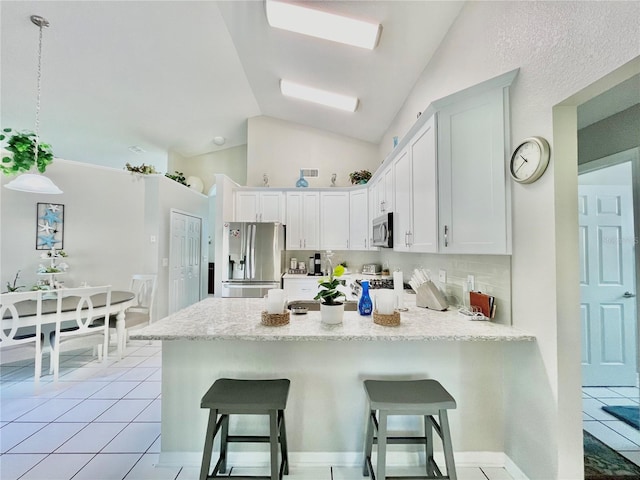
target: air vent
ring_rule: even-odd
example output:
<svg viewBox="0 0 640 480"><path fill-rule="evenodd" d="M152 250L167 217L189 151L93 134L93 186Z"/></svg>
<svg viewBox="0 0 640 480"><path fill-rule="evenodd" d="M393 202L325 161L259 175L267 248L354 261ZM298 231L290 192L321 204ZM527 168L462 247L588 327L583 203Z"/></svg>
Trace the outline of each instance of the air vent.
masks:
<svg viewBox="0 0 640 480"><path fill-rule="evenodd" d="M302 176L307 177L319 177L319 169L317 168L304 168L300 170Z"/></svg>

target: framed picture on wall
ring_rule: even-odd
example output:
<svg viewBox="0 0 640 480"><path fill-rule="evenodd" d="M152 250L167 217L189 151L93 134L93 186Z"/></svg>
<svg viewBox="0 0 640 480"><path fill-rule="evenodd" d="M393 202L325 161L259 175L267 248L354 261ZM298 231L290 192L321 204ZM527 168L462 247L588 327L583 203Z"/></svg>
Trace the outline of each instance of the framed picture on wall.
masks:
<svg viewBox="0 0 640 480"><path fill-rule="evenodd" d="M60 204L42 203L37 203L36 240L36 250L49 250L53 248L60 250L64 248L63 244L64 236L64 205Z"/></svg>

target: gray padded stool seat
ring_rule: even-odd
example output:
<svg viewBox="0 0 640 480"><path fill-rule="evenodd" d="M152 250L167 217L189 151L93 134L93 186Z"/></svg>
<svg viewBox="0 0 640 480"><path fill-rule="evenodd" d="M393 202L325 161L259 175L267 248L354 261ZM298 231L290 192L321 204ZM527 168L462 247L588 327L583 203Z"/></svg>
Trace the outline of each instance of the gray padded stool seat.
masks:
<svg viewBox="0 0 640 480"><path fill-rule="evenodd" d="M284 412L288 397L290 383L289 379L257 380L243 380L223 378L216 380L201 400L201 407L210 410L199 480L230 477L217 475L226 471L228 442L256 443L265 442L270 443L270 476L232 477L230 478L260 478L274 480L282 479L282 474L288 474L288 456ZM270 415L270 436L229 435L229 415L251 414ZM209 474L214 440L219 430L221 431L220 456L211 474ZM281 459L280 467L278 467L278 444L280 445Z"/></svg>
<svg viewBox="0 0 640 480"><path fill-rule="evenodd" d="M447 413L447 409L456 409L456 401L436 380L424 379L422 380L396 381L364 380L364 385L369 405L369 411L366 429L363 475L367 477L370 473L373 480L385 480L392 477L386 477L386 444L415 444L424 443L426 455L426 476L401 477L427 479L445 478L456 480L456 475ZM388 415L424 415L425 437L412 436L408 437L389 436L387 429L387 419ZM433 429L441 437L443 446L447 476L443 475L433 457ZM374 475L371 459L373 442L378 444L377 467ZM439 422L433 417L438 416ZM377 430L377 437L373 430Z"/></svg>

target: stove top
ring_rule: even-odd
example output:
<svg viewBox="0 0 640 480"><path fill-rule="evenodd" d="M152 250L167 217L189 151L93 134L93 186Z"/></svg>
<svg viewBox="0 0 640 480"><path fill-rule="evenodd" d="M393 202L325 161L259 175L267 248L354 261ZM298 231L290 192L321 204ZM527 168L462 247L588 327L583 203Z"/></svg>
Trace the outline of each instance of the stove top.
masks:
<svg viewBox="0 0 640 480"><path fill-rule="evenodd" d="M394 289L394 284L393 279L380 279L374 278L367 280L371 289L379 289L383 288L388 289ZM361 280L357 278L356 283L361 286Z"/></svg>

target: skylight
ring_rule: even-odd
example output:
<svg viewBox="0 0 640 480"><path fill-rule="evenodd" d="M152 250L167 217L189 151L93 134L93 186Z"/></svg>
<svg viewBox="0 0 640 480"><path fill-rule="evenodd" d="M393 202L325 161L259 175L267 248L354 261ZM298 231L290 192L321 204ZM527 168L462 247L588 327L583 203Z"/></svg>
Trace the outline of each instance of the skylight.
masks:
<svg viewBox="0 0 640 480"><path fill-rule="evenodd" d="M378 43L382 27L381 25L354 19L310 8L303 7L298 5L271 0L266 0L266 15L270 26L298 33L367 49L373 50Z"/></svg>
<svg viewBox="0 0 640 480"><path fill-rule="evenodd" d="M280 87L283 95L312 102L346 111L355 112L358 105L358 98L318 89L312 87L306 86L282 79L280 83Z"/></svg>

